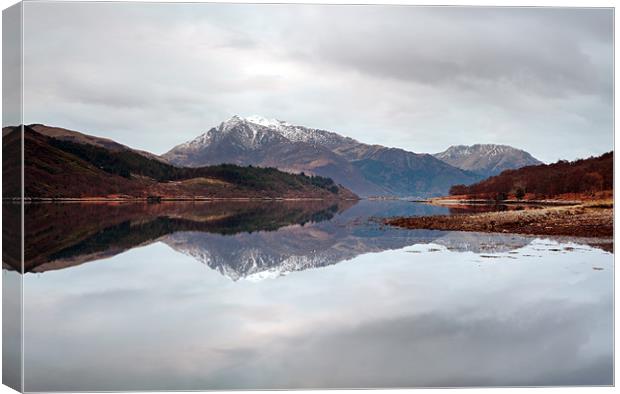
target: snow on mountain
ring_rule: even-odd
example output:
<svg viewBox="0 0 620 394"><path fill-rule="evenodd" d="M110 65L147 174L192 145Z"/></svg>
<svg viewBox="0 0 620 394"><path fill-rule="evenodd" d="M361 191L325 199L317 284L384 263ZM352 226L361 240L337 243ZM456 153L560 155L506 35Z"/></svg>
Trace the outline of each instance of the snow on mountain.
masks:
<svg viewBox="0 0 620 394"><path fill-rule="evenodd" d="M183 166L199 166L226 163L275 167L283 171L302 172L329 177L361 196L383 195L420 197L445 194L453 184L469 184L481 179L479 175L454 167L428 154L418 154L401 149L366 144L330 131L296 125L285 121L256 116L245 117L234 116L191 141L177 146L162 156L171 163Z"/></svg>
<svg viewBox="0 0 620 394"><path fill-rule="evenodd" d="M242 117L235 115L228 120L221 123L217 128L213 128L198 137L178 146L184 148L201 148L214 142L238 128L246 130L242 140L244 146L251 148L258 148L261 143L269 142L269 138L260 138L265 135L276 134L290 142L303 142L320 145L346 142L358 142L354 140L328 131L310 128L292 124L281 120L265 118L261 116L255 115L247 117Z"/></svg>
<svg viewBox="0 0 620 394"><path fill-rule="evenodd" d="M284 128L288 126L293 126L286 122L275 119L269 119L258 115L254 115L249 117L243 118L247 121L259 125L270 128L279 129Z"/></svg>
<svg viewBox="0 0 620 394"><path fill-rule="evenodd" d="M542 162L531 156L528 152L505 145L489 144L476 144L471 146L461 145L452 146L440 153L434 154L435 157L453 166L480 174L486 177L496 175L507 169L517 169L525 166L542 164Z"/></svg>
<svg viewBox="0 0 620 394"><path fill-rule="evenodd" d="M217 128L213 128L192 140L182 144L174 149L198 150L223 139L227 136L236 133L236 138L238 143L245 148L254 149L258 148L262 144L270 142L277 138L277 130L273 124L267 125L267 120L262 117L260 122L256 117L253 121L235 115L227 121L221 123Z"/></svg>
<svg viewBox="0 0 620 394"><path fill-rule="evenodd" d="M244 118L247 122L273 129L292 142L304 142L323 145L346 142L358 142L350 138L344 137L332 132L292 124L285 121L274 119L267 119L257 115Z"/></svg>

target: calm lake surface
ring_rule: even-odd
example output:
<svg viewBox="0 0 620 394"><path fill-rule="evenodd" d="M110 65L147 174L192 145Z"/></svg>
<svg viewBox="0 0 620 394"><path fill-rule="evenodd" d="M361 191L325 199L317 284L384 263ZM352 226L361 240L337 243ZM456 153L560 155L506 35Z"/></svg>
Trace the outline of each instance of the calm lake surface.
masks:
<svg viewBox="0 0 620 394"><path fill-rule="evenodd" d="M520 235L408 230L384 227L376 218L405 215L451 214L450 209L402 201L365 201L336 204L323 202L256 202L131 204L34 204L26 207L26 263L23 286L24 293L25 391L266 389L461 386L604 385L613 384L613 257L610 240L529 237ZM16 275L5 262L4 275Z"/></svg>

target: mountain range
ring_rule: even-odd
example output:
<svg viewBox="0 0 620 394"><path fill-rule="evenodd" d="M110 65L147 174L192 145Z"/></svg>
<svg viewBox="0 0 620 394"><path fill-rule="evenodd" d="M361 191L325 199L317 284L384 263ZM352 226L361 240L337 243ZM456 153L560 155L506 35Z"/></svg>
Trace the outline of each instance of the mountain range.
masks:
<svg viewBox="0 0 620 394"><path fill-rule="evenodd" d="M527 166L544 164L527 152L506 145L484 144L476 144L471 146L459 145L450 147L445 151L432 155L436 158L456 167L479 174L485 178L499 174L505 170L511 169L515 169Z"/></svg>
<svg viewBox="0 0 620 394"><path fill-rule="evenodd" d="M527 153L507 146L491 145L475 145L471 147L452 147L445 152L435 155L412 152L397 148L366 144L330 131L295 125L284 121L268 119L259 116L245 117L234 116L192 140L176 146L161 157L173 164L187 166L199 166L224 162L242 165L274 166L285 171L299 172L303 171L328 177L350 189L357 194L364 197L379 195L427 197L446 194L453 184L472 184L503 169L541 163Z"/></svg>
<svg viewBox="0 0 620 394"><path fill-rule="evenodd" d="M449 165L427 154L418 154L395 148L365 144L333 132L295 125L282 121L253 117L244 118L235 116L192 140L177 146L164 154L163 158L176 165L197 166L224 162L242 165L274 166L282 170L296 172L304 171L331 178L336 182L345 186L361 196L385 195L402 196L424 196L445 194L451 185L458 183L472 183L481 179L479 175Z"/></svg>
<svg viewBox="0 0 620 394"><path fill-rule="evenodd" d="M155 177L158 182L151 192L169 195L174 194L173 186L187 195L204 194L191 179L205 178L191 175L189 169L224 164L276 168L282 172L324 177L360 196L430 197L447 194L451 186L458 184L470 185L502 171L541 163L528 153L505 145L492 145L454 146L438 154L414 153L403 149L366 144L330 131L302 126L256 116L246 117L234 116L190 141L180 144L161 156L128 147L112 140L62 128L36 124L26 126L28 143L36 150L51 155L62 155L63 160L50 159L45 168L58 167L49 173L38 168L34 173L43 176L45 184L55 190L38 191L39 194L64 192L68 185L59 182L59 173L80 169L77 179L82 179L84 184L97 184L98 193L121 194L128 188L132 190L143 189L148 177ZM132 175L102 171L100 163L93 163L92 155L103 157L108 166L112 163L116 171L121 168ZM183 176L170 177L170 172L180 173L172 168L185 168ZM4 137L15 128L3 128ZM182 181L173 185L161 182ZM222 183L207 181L211 186ZM76 151L81 152L81 157L75 158ZM66 159L73 163L68 169ZM104 181L94 181L93 177Z"/></svg>

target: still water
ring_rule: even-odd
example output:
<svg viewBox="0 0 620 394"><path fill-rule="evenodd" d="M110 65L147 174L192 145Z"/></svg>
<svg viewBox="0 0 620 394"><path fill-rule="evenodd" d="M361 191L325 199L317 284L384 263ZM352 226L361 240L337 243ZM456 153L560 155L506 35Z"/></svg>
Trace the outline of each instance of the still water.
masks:
<svg viewBox="0 0 620 394"><path fill-rule="evenodd" d="M261 389L556 385L609 385L613 383L613 257L610 240L530 237L506 234L487 234L396 229L383 226L379 218L403 215L458 214L463 212L402 201L362 201L358 203L287 202L122 204L35 204L26 207L26 261L24 279L24 341L25 391Z"/></svg>

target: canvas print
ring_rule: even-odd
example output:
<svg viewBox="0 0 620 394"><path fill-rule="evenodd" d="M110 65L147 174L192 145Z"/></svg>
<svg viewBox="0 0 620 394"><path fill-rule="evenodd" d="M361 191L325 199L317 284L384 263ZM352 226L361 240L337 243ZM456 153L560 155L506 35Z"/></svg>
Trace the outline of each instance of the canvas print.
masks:
<svg viewBox="0 0 620 394"><path fill-rule="evenodd" d="M613 386L613 234L613 12L612 8L477 7L386 5L166 3L30 1L14 5L3 12L3 383L19 391L104 391L561 386Z"/></svg>

